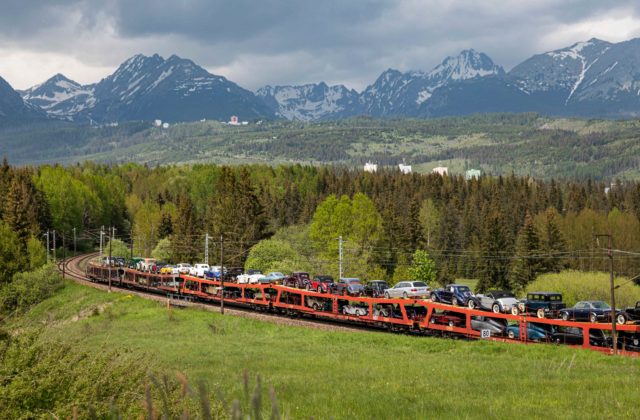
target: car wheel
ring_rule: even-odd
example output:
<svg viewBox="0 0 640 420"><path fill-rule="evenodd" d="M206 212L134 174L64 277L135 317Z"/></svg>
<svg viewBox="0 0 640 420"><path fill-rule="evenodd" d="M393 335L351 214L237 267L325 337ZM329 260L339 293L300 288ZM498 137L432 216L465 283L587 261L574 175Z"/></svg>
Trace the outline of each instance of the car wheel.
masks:
<svg viewBox="0 0 640 420"><path fill-rule="evenodd" d="M453 320L449 320L448 325L450 327L454 327L455 324Z"/></svg>
<svg viewBox="0 0 640 420"><path fill-rule="evenodd" d="M563 312L561 315L562 320L565 321L569 321L569 314L567 312Z"/></svg>
<svg viewBox="0 0 640 420"><path fill-rule="evenodd" d="M590 316L590 321L593 323L597 322L597 315L595 313L591 313Z"/></svg>
<svg viewBox="0 0 640 420"><path fill-rule="evenodd" d="M318 303L314 303L312 306L312 307L315 311L319 311L320 309L320 305Z"/></svg>
<svg viewBox="0 0 640 420"><path fill-rule="evenodd" d="M305 287L306 290L309 291L311 290L311 288L309 284L306 284Z"/></svg>
<svg viewBox="0 0 640 420"><path fill-rule="evenodd" d="M317 290L316 291L317 293L321 293L323 292L322 287L318 286Z"/></svg>
<svg viewBox="0 0 640 420"><path fill-rule="evenodd" d="M475 309L475 301L474 301L471 299L469 300L467 305L469 309Z"/></svg>
<svg viewBox="0 0 640 420"><path fill-rule="evenodd" d="M541 318L545 318L545 312L543 308L539 308L536 313L538 318L543 319Z"/></svg>
<svg viewBox="0 0 640 420"><path fill-rule="evenodd" d="M513 306L511 310L512 315L517 315L515 316L519 315L519 311L517 306Z"/></svg>
<svg viewBox="0 0 640 420"><path fill-rule="evenodd" d="M626 317L622 314L618 314L616 317L616 323L620 325L624 325L626 322Z"/></svg>
<svg viewBox="0 0 640 420"><path fill-rule="evenodd" d="M408 296L407 292L403 292L403 298L406 299L408 298Z"/></svg>
<svg viewBox="0 0 640 420"><path fill-rule="evenodd" d="M492 306L492 311L497 314L501 312L500 309L500 308L499 304L495 303Z"/></svg>
<svg viewBox="0 0 640 420"><path fill-rule="evenodd" d="M431 294L430 298L432 302L437 303L438 301L438 299L436 295L435 294Z"/></svg>
<svg viewBox="0 0 640 420"><path fill-rule="evenodd" d="M452 300L452 305L454 306L458 306L458 301L456 297L453 297Z"/></svg>
<svg viewBox="0 0 640 420"><path fill-rule="evenodd" d="M390 299L390 296L388 292L385 292L384 296L386 299Z"/></svg>
<svg viewBox="0 0 640 420"><path fill-rule="evenodd" d="M508 335L507 333L509 339L515 339L515 332L510 330L509 332L508 330Z"/></svg>

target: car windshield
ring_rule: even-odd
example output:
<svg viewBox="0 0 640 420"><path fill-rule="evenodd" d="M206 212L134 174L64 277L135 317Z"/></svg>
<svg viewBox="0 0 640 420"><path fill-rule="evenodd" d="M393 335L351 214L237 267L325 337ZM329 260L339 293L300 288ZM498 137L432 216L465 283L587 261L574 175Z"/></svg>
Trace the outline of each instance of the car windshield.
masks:
<svg viewBox="0 0 640 420"><path fill-rule="evenodd" d="M513 293L502 291L499 292L494 292L493 294L496 299L511 297L514 297Z"/></svg>
<svg viewBox="0 0 640 420"><path fill-rule="evenodd" d="M599 309L610 309L610 307L606 302L600 301L596 301L591 303L594 308Z"/></svg>
<svg viewBox="0 0 640 420"><path fill-rule="evenodd" d="M470 291L469 287L465 286L459 286L458 288L459 292L466 292Z"/></svg>
<svg viewBox="0 0 640 420"><path fill-rule="evenodd" d="M423 282L413 282L413 286L416 287L427 287L427 284Z"/></svg>

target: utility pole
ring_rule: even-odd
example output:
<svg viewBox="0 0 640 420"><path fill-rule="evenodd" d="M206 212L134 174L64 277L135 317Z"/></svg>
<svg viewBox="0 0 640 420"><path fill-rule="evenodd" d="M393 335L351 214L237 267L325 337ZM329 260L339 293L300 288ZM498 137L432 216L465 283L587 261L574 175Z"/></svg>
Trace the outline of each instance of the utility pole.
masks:
<svg viewBox="0 0 640 420"><path fill-rule="evenodd" d="M112 242L113 241L109 240L109 258L108 262L109 266L108 273L109 273L108 292L111 293L111 286L112 280L111 276L112 272L111 273L112 261Z"/></svg>
<svg viewBox="0 0 640 420"><path fill-rule="evenodd" d="M50 247L49 234L49 230L47 230L46 234L43 236L46 236L46 240L47 258L47 264L50 260Z"/></svg>
<svg viewBox="0 0 640 420"><path fill-rule="evenodd" d="M343 240L342 236L339 236L339 279L343 278Z"/></svg>
<svg viewBox="0 0 640 420"><path fill-rule="evenodd" d="M53 230L53 260L56 261L56 232L57 231Z"/></svg>
<svg viewBox="0 0 640 420"><path fill-rule="evenodd" d="M103 253L103 245L104 229L104 225L102 225L100 231L100 259L102 260ZM102 262L101 260L101 264Z"/></svg>
<svg viewBox="0 0 640 420"><path fill-rule="evenodd" d="M134 243L133 230L131 230L130 251L130 259L133 260L133 247Z"/></svg>
<svg viewBox="0 0 640 420"><path fill-rule="evenodd" d="M75 257L77 252L76 239L76 229L77 228L73 227L73 235L74 253L74 257Z"/></svg>
<svg viewBox="0 0 640 420"><path fill-rule="evenodd" d="M63 231L62 233L62 242L63 252L62 271L62 277L64 280L65 276L65 271L66 259L66 255L65 236Z"/></svg>
<svg viewBox="0 0 640 420"><path fill-rule="evenodd" d="M221 289L221 293L220 308L221 314L224 314L224 241L223 236L221 233L220 240L220 271Z"/></svg>
<svg viewBox="0 0 640 420"><path fill-rule="evenodd" d="M209 254L208 249L209 251L208 241L209 243L209 236L207 232L205 235L205 239L204 258L204 263L208 265Z"/></svg>
<svg viewBox="0 0 640 420"><path fill-rule="evenodd" d="M613 350L613 354L617 356L617 341L616 318L615 289L614 280L614 274L612 234L608 233L609 234L600 234L596 235L596 241L598 237L607 237L608 239L607 255L609 259L610 277L610 287L611 311L612 335Z"/></svg>

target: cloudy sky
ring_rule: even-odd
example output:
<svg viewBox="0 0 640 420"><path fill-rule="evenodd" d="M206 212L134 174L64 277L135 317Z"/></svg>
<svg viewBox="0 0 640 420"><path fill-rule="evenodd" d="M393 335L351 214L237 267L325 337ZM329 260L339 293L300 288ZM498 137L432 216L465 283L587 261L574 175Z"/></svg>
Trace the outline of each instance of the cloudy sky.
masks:
<svg viewBox="0 0 640 420"><path fill-rule="evenodd" d="M469 47L485 52L507 70L533 54L563 47L594 37L615 42L640 36L640 5L638 1L542 0L485 1L468 0L87 0L2 0L0 20L0 75L16 88L27 88L59 72L81 83L92 83L111 73L125 59L137 53L181 56L193 60L215 74L221 74L247 88L255 89L265 84L293 84L323 81L360 89L373 82L382 71L390 67L402 70L429 70L447 56Z"/></svg>

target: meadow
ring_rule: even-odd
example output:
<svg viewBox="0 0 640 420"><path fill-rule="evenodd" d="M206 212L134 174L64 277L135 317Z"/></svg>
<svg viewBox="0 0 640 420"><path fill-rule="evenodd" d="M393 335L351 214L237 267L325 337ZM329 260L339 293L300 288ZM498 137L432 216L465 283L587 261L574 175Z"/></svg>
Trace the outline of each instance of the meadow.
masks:
<svg viewBox="0 0 640 420"><path fill-rule="evenodd" d="M637 418L637 378L640 373L640 359L605 356L595 352L547 345L523 345L410 336L378 332L350 332L309 329L191 309L167 309L162 304L119 293L110 294L68 282L64 288L23 315L6 321L9 339L2 341L8 350L0 363L0 418L43 416L48 413L63 418L79 412L81 418L94 411L100 417L116 412L128 418L144 414L148 399L160 408L166 394L175 414L188 405L197 411L198 399L181 398L180 378L186 378L194 390L197 384L209 394L211 410L221 419L230 416L228 400L236 399L245 405L257 374L262 378L262 410L268 418L271 405L267 389L274 388L280 415L286 418L488 418L526 417ZM152 384L146 393L144 384Z"/></svg>

